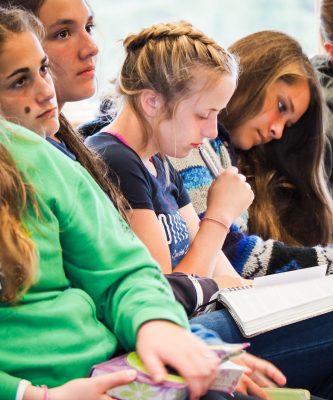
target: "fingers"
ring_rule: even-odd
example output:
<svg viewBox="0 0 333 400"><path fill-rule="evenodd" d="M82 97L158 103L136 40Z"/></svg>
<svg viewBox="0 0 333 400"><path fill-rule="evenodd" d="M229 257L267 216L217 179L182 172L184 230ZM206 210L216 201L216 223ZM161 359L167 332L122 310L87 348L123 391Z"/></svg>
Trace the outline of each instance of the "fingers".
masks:
<svg viewBox="0 0 333 400"><path fill-rule="evenodd" d="M286 378L282 372L276 367L271 363L267 361L254 356L248 353L246 353L241 356L243 361L248 367L252 369L252 371L257 371L264 376L274 381L279 385L286 385Z"/></svg>
<svg viewBox="0 0 333 400"><path fill-rule="evenodd" d="M270 388L278 387L278 385L273 381L262 374L258 372L253 372L255 373L250 374L251 379L259 386L262 387L272 387Z"/></svg>
<svg viewBox="0 0 333 400"><path fill-rule="evenodd" d="M134 370L123 370L101 376L90 378L96 383L97 383L103 393L110 389L118 386L125 385L131 382L136 378L137 374Z"/></svg>
<svg viewBox="0 0 333 400"><path fill-rule="evenodd" d="M156 383L160 384L164 381L167 374L167 372L163 364L159 358L153 354L151 353L147 353L149 354L140 354L140 356L144 364L152 378Z"/></svg>
<svg viewBox="0 0 333 400"><path fill-rule="evenodd" d="M179 372L186 380L188 385L191 397L189 398L192 400L199 398L207 392L209 388L216 379L217 378L218 368L220 361L214 352L211 351L205 346L198 351L196 355L187 355L188 363L179 363Z"/></svg>
<svg viewBox="0 0 333 400"><path fill-rule="evenodd" d="M261 399L267 400L270 398L269 397L265 391L259 386L249 377L247 375L243 375L236 389L238 391L246 395L249 395L258 397Z"/></svg>

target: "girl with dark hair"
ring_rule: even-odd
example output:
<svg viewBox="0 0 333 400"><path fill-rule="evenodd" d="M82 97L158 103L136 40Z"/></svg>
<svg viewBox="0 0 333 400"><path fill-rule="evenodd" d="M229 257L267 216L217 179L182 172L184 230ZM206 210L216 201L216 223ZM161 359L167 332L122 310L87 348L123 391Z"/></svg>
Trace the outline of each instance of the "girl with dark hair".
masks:
<svg viewBox="0 0 333 400"><path fill-rule="evenodd" d="M333 252L332 247L322 247L332 242L332 201L324 176L323 160L324 138L322 127L322 108L321 91L314 69L296 40L283 33L274 31L264 31L252 34L234 43L229 49L238 56L241 70L237 88L228 105L219 115L219 133L217 138L205 144L212 163L218 170L234 164L244 173L255 193L255 199L249 210L249 214L234 223L224 245L223 249L233 265L245 278L328 263L329 272L332 268ZM194 150L188 158L172 161L180 173L200 218L204 215L207 191L213 177L198 151Z"/></svg>

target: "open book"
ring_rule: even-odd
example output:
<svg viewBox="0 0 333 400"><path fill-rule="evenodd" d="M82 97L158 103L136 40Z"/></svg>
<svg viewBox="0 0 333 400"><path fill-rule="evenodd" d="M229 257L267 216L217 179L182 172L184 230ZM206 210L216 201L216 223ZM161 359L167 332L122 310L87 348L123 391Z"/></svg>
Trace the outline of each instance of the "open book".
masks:
<svg viewBox="0 0 333 400"><path fill-rule="evenodd" d="M270 330L332 311L333 309L333 275L325 276L326 266L319 266L301 270L293 271L265 277L256 278L252 287L223 289L218 292L218 301L224 304L231 314L245 337L251 337Z"/></svg>

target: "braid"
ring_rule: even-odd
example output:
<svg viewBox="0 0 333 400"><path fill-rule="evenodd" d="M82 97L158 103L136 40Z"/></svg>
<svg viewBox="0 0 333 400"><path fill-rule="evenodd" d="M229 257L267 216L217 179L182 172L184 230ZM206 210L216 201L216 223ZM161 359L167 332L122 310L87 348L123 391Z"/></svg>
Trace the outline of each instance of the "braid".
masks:
<svg viewBox="0 0 333 400"><path fill-rule="evenodd" d="M198 41L206 46L210 46L218 51L222 48L214 41L201 32L202 31L195 30L191 24L185 21L182 21L178 23L162 23L153 25L150 27L143 30L137 35L134 34L127 37L124 41L124 47L127 52L141 50L149 41L153 41L157 42L163 40L176 40L184 36L193 41L193 42Z"/></svg>
<svg viewBox="0 0 333 400"><path fill-rule="evenodd" d="M207 82L213 83L225 73L237 78L238 72L238 65L234 56L225 50L202 32L197 30L188 22L182 21L177 23L160 23L147 28L136 34L129 35L124 41L124 45L127 55L123 64L118 83L118 90L121 96L125 97L127 101L135 113L144 131L144 146L152 135L151 128L143 116L139 99L141 92L146 89L150 89L161 95L165 101L165 113L167 118L171 117L174 107L180 99L186 97L193 88L192 84L194 77L194 72L201 68L206 70Z"/></svg>

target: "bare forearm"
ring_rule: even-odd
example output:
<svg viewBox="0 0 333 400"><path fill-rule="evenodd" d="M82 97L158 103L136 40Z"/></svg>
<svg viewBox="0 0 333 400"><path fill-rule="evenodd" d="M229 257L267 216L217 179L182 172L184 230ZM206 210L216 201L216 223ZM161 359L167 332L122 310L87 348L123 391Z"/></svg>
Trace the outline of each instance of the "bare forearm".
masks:
<svg viewBox="0 0 333 400"><path fill-rule="evenodd" d="M213 277L215 274L215 270L221 256L221 248L228 231L224 226L206 221L200 225L200 228L195 237L187 254L174 270L174 272L183 272L189 274L194 274L205 277ZM228 259L227 261L229 266Z"/></svg>

